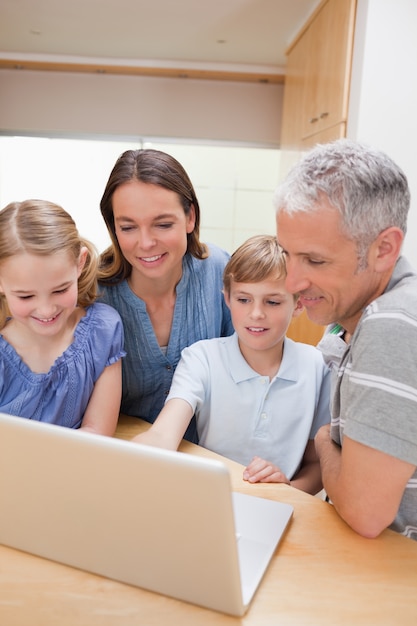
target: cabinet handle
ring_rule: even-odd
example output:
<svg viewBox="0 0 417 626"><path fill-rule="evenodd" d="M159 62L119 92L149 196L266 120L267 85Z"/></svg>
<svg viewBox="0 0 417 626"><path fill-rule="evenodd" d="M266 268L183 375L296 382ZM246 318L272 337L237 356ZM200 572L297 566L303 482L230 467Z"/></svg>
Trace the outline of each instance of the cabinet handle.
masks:
<svg viewBox="0 0 417 626"><path fill-rule="evenodd" d="M314 124L312 123L316 123L319 119L318 117L314 117L309 119L309 123Z"/></svg>
<svg viewBox="0 0 417 626"><path fill-rule="evenodd" d="M328 116L329 114L329 112L324 112L320 114L320 119L322 119Z"/></svg>

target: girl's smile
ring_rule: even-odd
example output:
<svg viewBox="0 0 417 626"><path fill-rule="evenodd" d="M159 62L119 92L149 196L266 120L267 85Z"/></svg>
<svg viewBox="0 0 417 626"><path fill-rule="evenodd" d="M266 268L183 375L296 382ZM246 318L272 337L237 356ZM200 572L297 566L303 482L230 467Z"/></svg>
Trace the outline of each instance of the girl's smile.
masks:
<svg viewBox="0 0 417 626"><path fill-rule="evenodd" d="M23 252L8 258L2 262L0 269L0 287L6 298L11 318L3 330L5 337L13 332L18 328L18 332L28 335L32 334L45 337L52 337L64 333L73 326L74 314L77 308L78 288L78 278L81 270L67 251L61 251L47 256L31 254Z"/></svg>

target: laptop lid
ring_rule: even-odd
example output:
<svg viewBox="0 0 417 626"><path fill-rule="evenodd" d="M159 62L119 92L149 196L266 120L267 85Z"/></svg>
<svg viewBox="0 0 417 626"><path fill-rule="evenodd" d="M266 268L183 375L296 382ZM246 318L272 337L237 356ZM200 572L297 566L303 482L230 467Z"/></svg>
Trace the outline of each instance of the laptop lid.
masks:
<svg viewBox="0 0 417 626"><path fill-rule="evenodd" d="M219 461L160 449L11 416L0 414L0 543L43 557L195 604L234 615L242 615L250 602L293 512L291 505L231 492L230 477L226 466Z"/></svg>

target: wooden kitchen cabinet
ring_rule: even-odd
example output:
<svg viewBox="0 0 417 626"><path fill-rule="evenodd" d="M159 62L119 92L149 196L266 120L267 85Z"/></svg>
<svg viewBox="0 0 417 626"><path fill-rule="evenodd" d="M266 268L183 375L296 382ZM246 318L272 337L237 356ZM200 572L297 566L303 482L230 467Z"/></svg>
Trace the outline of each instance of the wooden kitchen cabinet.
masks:
<svg viewBox="0 0 417 626"><path fill-rule="evenodd" d="M302 134L301 130L304 113L304 97L306 77L306 69L309 58L308 41L307 36L300 39L287 56L287 65L284 91L281 133L281 147L292 149L299 149Z"/></svg>
<svg viewBox="0 0 417 626"><path fill-rule="evenodd" d="M356 0L323 0L287 51L287 70L284 91L281 148L304 150L319 142L329 141L346 135L346 130L356 5Z"/></svg>
<svg viewBox="0 0 417 626"><path fill-rule="evenodd" d="M296 341L316 346L324 334L325 327L310 321L305 310L300 315L292 320L286 334L286 336Z"/></svg>
<svg viewBox="0 0 417 626"><path fill-rule="evenodd" d="M285 176L290 167L308 150L318 143L326 143L346 136L346 130L356 7L356 0L323 0L287 50L287 67L284 93L281 138L281 177ZM294 340L316 345L323 335L324 327L311 322L305 311L291 322L287 335Z"/></svg>
<svg viewBox="0 0 417 626"><path fill-rule="evenodd" d="M342 122L326 129L320 131L307 137L302 139L301 144L301 148L304 152L308 150L318 143L327 143L346 136L346 122Z"/></svg>

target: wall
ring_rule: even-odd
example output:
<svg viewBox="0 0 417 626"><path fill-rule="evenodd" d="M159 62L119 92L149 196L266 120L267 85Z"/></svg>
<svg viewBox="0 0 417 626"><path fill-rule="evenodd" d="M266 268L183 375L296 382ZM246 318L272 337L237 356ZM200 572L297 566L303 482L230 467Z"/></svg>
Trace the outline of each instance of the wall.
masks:
<svg viewBox="0 0 417 626"><path fill-rule="evenodd" d="M417 19L417 1L408 0L358 0L357 19L355 38L352 79L347 132L348 137L362 141L380 148L392 157L403 169L408 178L411 190L412 200L404 251L411 262L417 268L417 172L416 164L417 116L417 80L416 69L417 47L416 27Z"/></svg>
<svg viewBox="0 0 417 626"><path fill-rule="evenodd" d="M281 110L283 90L283 85L270 84L129 76L44 72L24 70L0 70L0 132L22 131L33 134L98 134L122 136L131 138L143 136L248 143L278 147L280 138Z"/></svg>

